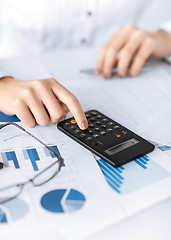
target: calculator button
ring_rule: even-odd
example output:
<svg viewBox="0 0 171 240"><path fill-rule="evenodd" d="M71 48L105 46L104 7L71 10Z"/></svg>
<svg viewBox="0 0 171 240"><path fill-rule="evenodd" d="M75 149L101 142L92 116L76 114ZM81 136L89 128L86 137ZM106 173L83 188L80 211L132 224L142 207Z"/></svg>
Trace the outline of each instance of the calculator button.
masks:
<svg viewBox="0 0 171 240"><path fill-rule="evenodd" d="M102 119L103 117L103 116L99 114L98 116L97 114L97 119Z"/></svg>
<svg viewBox="0 0 171 240"><path fill-rule="evenodd" d="M90 137L88 137L87 136L86 141L89 141L87 142L94 140Z"/></svg>
<svg viewBox="0 0 171 240"><path fill-rule="evenodd" d="M94 134L93 137L95 138L99 138L99 134Z"/></svg>
<svg viewBox="0 0 171 240"><path fill-rule="evenodd" d="M88 130L89 135L90 134L91 134L95 133L91 130Z"/></svg>
<svg viewBox="0 0 171 240"><path fill-rule="evenodd" d="M94 128L95 131L98 132L100 131L100 128Z"/></svg>
<svg viewBox="0 0 171 240"><path fill-rule="evenodd" d="M95 119L93 118L91 118L90 117L89 122L95 122Z"/></svg>
<svg viewBox="0 0 171 240"><path fill-rule="evenodd" d="M75 130L76 128L77 127L72 125L70 128L71 130Z"/></svg>
<svg viewBox="0 0 171 240"><path fill-rule="evenodd" d="M113 132L113 129L111 128L109 128L108 127L107 132Z"/></svg>
<svg viewBox="0 0 171 240"><path fill-rule="evenodd" d="M94 128L94 125L93 124L89 124L88 128Z"/></svg>
<svg viewBox="0 0 171 240"><path fill-rule="evenodd" d="M96 146L101 146L102 144L102 142L99 141L92 143Z"/></svg>
<svg viewBox="0 0 171 240"><path fill-rule="evenodd" d="M127 132L126 131L122 131L123 134L126 135L127 135Z"/></svg>
<svg viewBox="0 0 171 240"><path fill-rule="evenodd" d="M104 135L105 137L106 133L105 131L101 131L100 133L103 137Z"/></svg>
<svg viewBox="0 0 171 240"><path fill-rule="evenodd" d="M101 125L101 122L98 121L94 124L98 126Z"/></svg>
<svg viewBox="0 0 171 240"><path fill-rule="evenodd" d="M81 132L82 131L78 129L74 131L76 134L80 134Z"/></svg>
<svg viewBox="0 0 171 240"><path fill-rule="evenodd" d="M98 115L97 114L97 112L94 111L90 113L93 115L94 116Z"/></svg>
<svg viewBox="0 0 171 240"><path fill-rule="evenodd" d="M88 114L86 114L86 118L89 118L91 116Z"/></svg>
<svg viewBox="0 0 171 240"><path fill-rule="evenodd" d="M119 138L122 136L119 134L117 134L116 137Z"/></svg>
<svg viewBox="0 0 171 240"><path fill-rule="evenodd" d="M86 136L86 134L82 133L80 135L81 138L85 138Z"/></svg>
<svg viewBox="0 0 171 240"><path fill-rule="evenodd" d="M106 129L107 128L106 125L101 125L102 130L103 129Z"/></svg>
<svg viewBox="0 0 171 240"><path fill-rule="evenodd" d="M102 122L106 123L108 121L105 117L104 119L103 117Z"/></svg>
<svg viewBox="0 0 171 240"><path fill-rule="evenodd" d="M71 120L71 124L76 124L76 121L75 120Z"/></svg>
<svg viewBox="0 0 171 240"><path fill-rule="evenodd" d="M108 122L109 127L110 126L114 126L114 123L112 122Z"/></svg>
<svg viewBox="0 0 171 240"><path fill-rule="evenodd" d="M68 123L67 121L64 125L64 126L69 127L70 125L69 121Z"/></svg>
<svg viewBox="0 0 171 240"><path fill-rule="evenodd" d="M117 129L116 130L121 128L117 125L113 127L115 128L113 129Z"/></svg>

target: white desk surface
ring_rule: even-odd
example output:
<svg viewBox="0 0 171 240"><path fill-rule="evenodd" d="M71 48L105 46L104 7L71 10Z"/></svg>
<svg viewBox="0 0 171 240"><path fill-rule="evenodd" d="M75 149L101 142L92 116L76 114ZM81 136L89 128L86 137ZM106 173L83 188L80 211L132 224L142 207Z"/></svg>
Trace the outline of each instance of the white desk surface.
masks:
<svg viewBox="0 0 171 240"><path fill-rule="evenodd" d="M78 64L84 68L87 68L95 66L95 62L98 54L91 54L91 51L82 50L82 55L79 51L70 51L69 56L67 51L60 51L60 52L44 54L43 56L30 56L17 58L9 60L9 59L0 60L0 65L3 71L7 72L16 76L16 77L28 79L43 78L47 77L51 75L58 75L58 81L62 82L62 78L64 78L66 83L69 80L66 74L61 69L66 69L66 71L71 71L71 60L72 62L72 69L76 69ZM171 240L171 198L170 198L146 210L135 215L130 218L123 221L115 225L112 225L105 229L85 239L85 240L108 239L108 240L113 239L123 240L127 239L134 240L148 239L163 240ZM89 56L89 66L86 65L84 59ZM36 62L36 67L33 68L33 62ZM21 62L25 63L21 69ZM169 66L168 64L168 70L170 71ZM97 49L96 53L99 51Z"/></svg>

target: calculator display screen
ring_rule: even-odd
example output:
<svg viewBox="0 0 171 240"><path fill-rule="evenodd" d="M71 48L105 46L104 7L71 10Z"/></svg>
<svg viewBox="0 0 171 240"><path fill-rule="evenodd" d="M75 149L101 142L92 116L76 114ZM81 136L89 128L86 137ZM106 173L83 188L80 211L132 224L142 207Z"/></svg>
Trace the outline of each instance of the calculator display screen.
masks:
<svg viewBox="0 0 171 240"><path fill-rule="evenodd" d="M122 151L123 150L128 148L140 142L136 139L134 138L133 138L131 139L130 139L117 145L113 147L111 147L105 151L108 155L112 155Z"/></svg>

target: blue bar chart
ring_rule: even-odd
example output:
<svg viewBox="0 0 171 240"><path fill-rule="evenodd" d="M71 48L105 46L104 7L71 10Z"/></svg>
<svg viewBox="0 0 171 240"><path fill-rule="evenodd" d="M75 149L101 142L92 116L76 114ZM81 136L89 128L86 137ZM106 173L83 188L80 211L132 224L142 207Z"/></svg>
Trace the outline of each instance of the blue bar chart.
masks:
<svg viewBox="0 0 171 240"><path fill-rule="evenodd" d="M38 154L36 148L29 148L31 149L26 149L22 150L25 160L30 160L32 166L34 170L34 171L38 171L39 170L37 165L37 161L41 160L40 159Z"/></svg>
<svg viewBox="0 0 171 240"><path fill-rule="evenodd" d="M16 169L21 169L22 167L26 167L31 170L35 171L39 171L39 164L43 163L44 165L45 161L47 163L54 159L55 161L56 156L45 147L41 147L37 148L33 147L32 148L28 148L15 150L1 152L0 154L3 161L4 165L6 168L10 167ZM61 156L61 154L57 145L48 146L50 147L50 148ZM64 162L61 166L65 166ZM31 165L31 169L30 167Z"/></svg>
<svg viewBox="0 0 171 240"><path fill-rule="evenodd" d="M45 147L44 146L44 151L47 157L56 158L56 156ZM59 149L57 146L58 145L52 145L48 147L51 149L61 156ZM62 165L63 166L65 166L64 162Z"/></svg>
<svg viewBox="0 0 171 240"><path fill-rule="evenodd" d="M108 163L102 159L99 158L95 156L96 159L106 179L106 180L110 186L116 193L121 194L126 194L136 190L140 189L156 182L164 179L170 176L171 174L154 162L146 155L143 156L139 158L138 158L131 162L126 164L123 166L116 168L112 166Z"/></svg>
<svg viewBox="0 0 171 240"><path fill-rule="evenodd" d="M5 167L9 167L9 162L12 161L14 165L15 168L18 169L20 168L17 157L16 158L16 154L15 151L8 151L10 152L5 152L1 153L1 155L3 162L5 166Z"/></svg>

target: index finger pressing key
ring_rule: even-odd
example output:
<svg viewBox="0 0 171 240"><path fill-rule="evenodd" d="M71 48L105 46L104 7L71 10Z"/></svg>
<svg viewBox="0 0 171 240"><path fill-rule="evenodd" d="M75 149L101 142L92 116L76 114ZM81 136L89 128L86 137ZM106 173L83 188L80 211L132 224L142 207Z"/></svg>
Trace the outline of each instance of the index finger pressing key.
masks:
<svg viewBox="0 0 171 240"><path fill-rule="evenodd" d="M57 81L54 87L53 85L53 90L55 94L58 98L59 99L65 104L72 113L73 114L75 119L77 123L80 128L80 129L84 130L88 128L88 124L84 111L83 111L79 102L77 98L68 90L60 84Z"/></svg>

